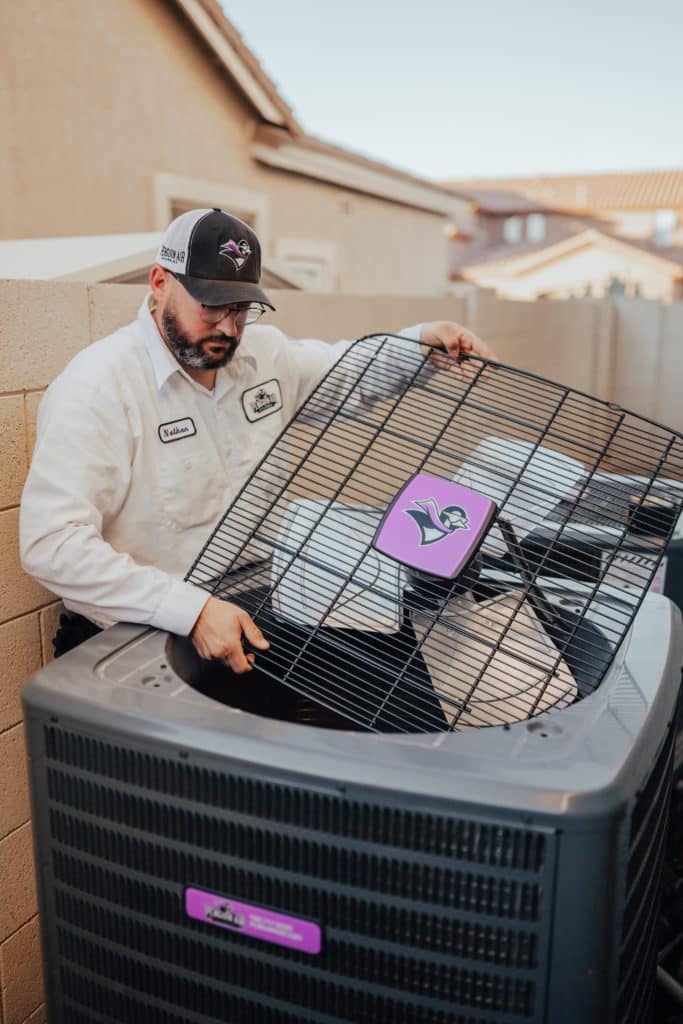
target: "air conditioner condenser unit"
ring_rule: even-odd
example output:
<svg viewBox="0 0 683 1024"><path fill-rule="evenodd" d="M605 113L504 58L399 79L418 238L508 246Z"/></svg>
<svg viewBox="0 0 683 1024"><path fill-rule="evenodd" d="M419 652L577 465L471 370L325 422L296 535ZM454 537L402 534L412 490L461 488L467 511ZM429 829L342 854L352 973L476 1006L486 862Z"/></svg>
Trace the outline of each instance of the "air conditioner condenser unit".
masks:
<svg viewBox="0 0 683 1024"><path fill-rule="evenodd" d="M670 535L652 537L627 588L615 584L607 558L594 575L570 578L544 571L584 510L584 497L595 474L638 468L643 506L653 486L681 505L668 481L683 478L681 436L619 408L518 370L473 359L456 369L435 368L414 343L384 335L355 343L307 401L227 511L187 576L195 583L250 610L272 643L246 677L198 658L189 640L126 623L107 630L36 674L24 690L45 972L51 1024L342 1024L627 1024L651 1020L659 907L675 741L675 716L683 652L680 613L665 597L648 592ZM541 528L550 536L546 558L531 555L527 539ZM618 524L626 544L633 527L632 507Z"/></svg>

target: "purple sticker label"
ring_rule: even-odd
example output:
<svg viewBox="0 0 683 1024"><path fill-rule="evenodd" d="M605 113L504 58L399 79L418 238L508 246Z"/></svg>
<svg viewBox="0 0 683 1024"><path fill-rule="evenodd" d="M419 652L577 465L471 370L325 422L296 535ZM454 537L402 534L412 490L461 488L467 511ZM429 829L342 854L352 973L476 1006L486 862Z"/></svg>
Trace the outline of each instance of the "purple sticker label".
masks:
<svg viewBox="0 0 683 1024"><path fill-rule="evenodd" d="M378 529L373 544L375 549L411 567L448 579L455 577L465 566L481 542L496 511L496 504L486 497L451 481L418 473L402 489L394 500Z"/></svg>
<svg viewBox="0 0 683 1024"><path fill-rule="evenodd" d="M185 891L185 910L190 917L235 932L239 932L262 940L296 949L311 954L319 954L322 944L322 935L320 927L314 923L201 890L188 887Z"/></svg>

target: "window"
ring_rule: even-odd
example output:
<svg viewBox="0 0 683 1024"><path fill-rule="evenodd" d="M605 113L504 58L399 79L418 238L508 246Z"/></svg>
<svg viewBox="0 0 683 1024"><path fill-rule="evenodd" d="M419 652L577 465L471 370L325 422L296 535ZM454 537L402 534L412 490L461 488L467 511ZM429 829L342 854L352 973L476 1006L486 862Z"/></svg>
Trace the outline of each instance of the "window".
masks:
<svg viewBox="0 0 683 1024"><path fill-rule="evenodd" d="M526 229L526 237L529 242L539 242L543 241L546 235L546 218L544 214L540 213L534 213L527 216Z"/></svg>
<svg viewBox="0 0 683 1024"><path fill-rule="evenodd" d="M654 219L654 228L652 238L653 243L658 246L668 246L672 244L673 238L673 233L677 225L677 216L676 211L669 209L660 209L655 212Z"/></svg>
<svg viewBox="0 0 683 1024"><path fill-rule="evenodd" d="M276 268L281 270L283 274L293 280L306 290L318 292L334 292L337 260L336 246L332 243L319 242L315 240L282 238L277 240L275 248Z"/></svg>
<svg viewBox="0 0 683 1024"><path fill-rule="evenodd" d="M242 219L254 229L259 239L263 251L267 250L268 199L265 194L228 186L223 182L208 181L159 171L153 178L153 196L155 228L162 232L174 217L191 209L219 207Z"/></svg>
<svg viewBox="0 0 683 1024"><path fill-rule="evenodd" d="M196 201L171 198L170 219L174 219L182 214L198 208L198 203ZM254 213L251 211L246 212L231 205L228 210L232 215L237 217L253 228L255 227L254 223L255 217ZM215 201L202 204L211 209L218 205Z"/></svg>
<svg viewBox="0 0 683 1024"><path fill-rule="evenodd" d="M503 225L503 237L506 243L511 244L515 244L521 241L522 235L522 219L518 216L514 215L506 218Z"/></svg>

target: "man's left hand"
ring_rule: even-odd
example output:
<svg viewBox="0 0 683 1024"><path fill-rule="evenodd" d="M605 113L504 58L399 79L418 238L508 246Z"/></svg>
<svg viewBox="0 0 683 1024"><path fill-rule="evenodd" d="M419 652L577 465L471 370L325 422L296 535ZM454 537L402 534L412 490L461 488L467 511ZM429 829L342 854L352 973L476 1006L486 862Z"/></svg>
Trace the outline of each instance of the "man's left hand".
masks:
<svg viewBox="0 0 683 1024"><path fill-rule="evenodd" d="M471 354L489 360L497 361L497 355L475 334L458 323L448 321L424 323L421 329L421 339L424 344L437 349L446 350L451 359L458 360L461 356Z"/></svg>

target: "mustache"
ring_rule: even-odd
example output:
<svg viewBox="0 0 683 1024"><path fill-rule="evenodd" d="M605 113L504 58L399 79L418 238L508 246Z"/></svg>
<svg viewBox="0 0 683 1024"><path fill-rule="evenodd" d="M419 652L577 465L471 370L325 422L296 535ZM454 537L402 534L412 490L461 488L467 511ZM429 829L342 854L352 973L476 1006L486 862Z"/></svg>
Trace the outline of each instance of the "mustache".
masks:
<svg viewBox="0 0 683 1024"><path fill-rule="evenodd" d="M236 336L232 336L221 334L215 334L203 338L201 342L203 344L215 342L218 342L222 344L227 343L233 346L239 345L239 340Z"/></svg>

